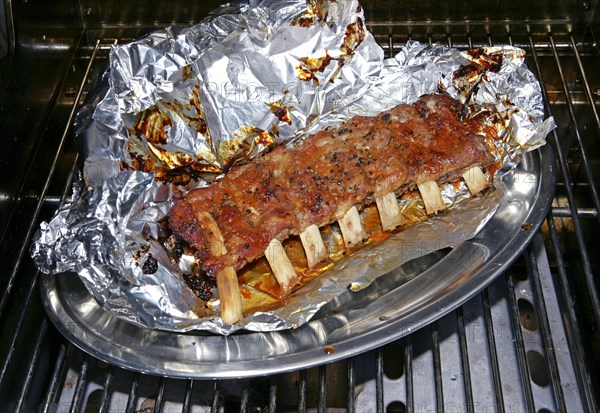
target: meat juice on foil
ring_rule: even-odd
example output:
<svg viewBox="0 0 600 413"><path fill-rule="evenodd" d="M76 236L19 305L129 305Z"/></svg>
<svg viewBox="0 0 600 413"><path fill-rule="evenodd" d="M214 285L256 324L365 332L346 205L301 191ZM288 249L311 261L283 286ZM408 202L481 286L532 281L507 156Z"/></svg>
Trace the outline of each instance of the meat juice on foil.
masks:
<svg viewBox="0 0 600 413"><path fill-rule="evenodd" d="M494 142L499 165L506 169L517 164L522 154L544 144L546 135L555 127L552 118L544 120L542 96L538 82L525 65L525 52L508 46L462 52L452 48L409 41L394 58L384 60L383 51L366 28L364 14L357 0L267 0L256 3L230 3L219 8L197 25L187 28L167 28L111 49L107 67L98 78L76 118L75 131L83 161L73 188L72 200L59 208L50 222L42 223L30 250L39 269L48 274L75 271L99 304L116 316L143 326L175 331L204 330L227 335L239 329L267 331L296 327L308 321L322 306L344 292L347 286L361 289L377 277L414 258L458 244L474 236L494 212L503 197L501 179L494 179L495 190L473 200L464 184L443 186L444 202L453 205L448 213L425 221L422 205L408 193L399 200L405 216L418 225L386 236L376 230L374 207L364 209L363 219L374 235L365 247L343 257L339 231L333 225L323 230L324 241L337 253L316 272L301 272L306 281L315 279L285 299L283 307L273 288L267 262L260 260L239 273L247 316L233 327L218 317L218 300L211 285L200 277L187 276L198 268L191 254L170 238L164 224L174 186L190 187L208 185L235 165L261 155L275 145L289 145L321 129L336 126L355 115L373 115L402 103L410 103L422 95L442 90L468 104L468 116L478 116L501 138ZM302 260L301 246L293 240L285 245L290 255Z"/></svg>

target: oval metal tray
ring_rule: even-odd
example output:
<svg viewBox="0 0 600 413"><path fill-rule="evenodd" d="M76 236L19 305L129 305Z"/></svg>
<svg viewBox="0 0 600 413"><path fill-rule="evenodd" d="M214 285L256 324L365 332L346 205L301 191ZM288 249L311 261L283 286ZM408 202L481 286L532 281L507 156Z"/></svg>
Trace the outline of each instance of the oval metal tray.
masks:
<svg viewBox="0 0 600 413"><path fill-rule="evenodd" d="M452 250L438 251L407 263L374 281L370 286L359 292L343 294L333 303L320 310L313 320L297 329L274 332L237 333L227 337L200 332L176 333L146 329L126 322L103 310L86 290L76 274L67 273L56 276L44 276L41 282L43 301L49 316L60 332L81 349L102 360L132 370L173 377L198 378L232 378L263 375L299 369L348 357L391 342L439 318L459 306L486 286L520 255L539 228L549 209L554 193L556 177L554 154L546 144L538 150L528 153L518 167L502 177L506 187L506 193L498 210L475 237Z"/></svg>

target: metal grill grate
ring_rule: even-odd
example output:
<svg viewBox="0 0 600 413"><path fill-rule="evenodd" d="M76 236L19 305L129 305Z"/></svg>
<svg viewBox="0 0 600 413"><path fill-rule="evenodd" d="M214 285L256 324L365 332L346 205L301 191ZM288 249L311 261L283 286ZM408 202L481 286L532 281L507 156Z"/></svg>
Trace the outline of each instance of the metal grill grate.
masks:
<svg viewBox="0 0 600 413"><path fill-rule="evenodd" d="M111 40L102 39L86 49L83 36L69 71L63 80L56 102L68 101L70 110L57 114L62 129L47 179L37 188L32 218L22 236L18 256L10 262L8 281L0 302L3 332L0 378L2 402L13 411L68 412L262 412L289 411L312 412L422 412L426 411L469 412L505 412L522 411L553 412L598 411L595 369L587 341L594 338L600 324L600 303L594 279L599 267L591 243L598 227L600 205L597 191L600 120L596 106L599 96L600 78L587 76L597 72L600 52L591 28L577 42L573 34L565 33L561 22L550 31L533 34L528 26L505 27L503 34L492 36L482 22L471 27L441 26L412 22L413 31L400 32L404 26L372 22L371 29L391 56L408 39L446 43L458 48L513 43L527 50L530 66L542 82L547 114L554 114L560 127L548 138L557 155L560 171L559 186L550 216L532 244L507 273L465 305L429 326L406 325L413 333L389 345L346 360L311 369L262 378L212 381L167 379L129 372L94 359L60 338L42 314L35 281L38 276L25 257L29 240L40 218L49 214L67 195L75 168L76 152L69 139L73 115L106 56Z"/></svg>

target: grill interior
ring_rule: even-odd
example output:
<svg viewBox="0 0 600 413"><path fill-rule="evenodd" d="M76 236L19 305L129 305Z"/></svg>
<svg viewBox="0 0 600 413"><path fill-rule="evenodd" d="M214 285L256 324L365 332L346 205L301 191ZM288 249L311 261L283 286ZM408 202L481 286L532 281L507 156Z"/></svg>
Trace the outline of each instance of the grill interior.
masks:
<svg viewBox="0 0 600 413"><path fill-rule="evenodd" d="M558 128L547 138L557 157L558 185L551 211L531 245L506 273L460 308L432 324L404 326L411 334L386 346L346 360L296 372L242 380L178 380L133 373L105 363L79 350L60 336L44 315L37 285L38 274L28 254L30 238L42 219L47 219L70 192L70 183L77 164L77 151L72 132L72 118L103 65L111 45L128 41L155 28L198 21L220 2L212 1L193 4L178 1L166 8L158 2L96 3L89 0L42 3L34 0L4 1L0 18L6 21L0 36L0 64L2 137L0 199L0 260L4 264L0 276L0 405L11 411L71 412L219 412L316 411L320 412L519 411L552 412L598 411L599 389L598 385L600 306L597 286L600 269L595 247L599 240L600 120L597 109L600 98L600 48L597 43L598 21L595 4L563 2L555 7L523 3L516 5L485 1L476 4L423 2L362 2L371 32L391 57L410 39L447 44L462 49L481 46L511 44L527 50L529 66L542 83L547 114L554 115Z"/></svg>

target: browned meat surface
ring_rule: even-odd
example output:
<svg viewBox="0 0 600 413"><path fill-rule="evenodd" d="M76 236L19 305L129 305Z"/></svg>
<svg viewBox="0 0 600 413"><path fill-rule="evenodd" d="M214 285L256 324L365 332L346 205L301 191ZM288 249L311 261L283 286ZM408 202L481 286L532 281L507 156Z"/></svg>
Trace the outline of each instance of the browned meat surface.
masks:
<svg viewBox="0 0 600 413"><path fill-rule="evenodd" d="M423 182L433 180L440 182L458 180L464 170L473 165L487 167L494 161L475 122L459 120L460 104L448 96L436 94L423 97L412 105L400 105L375 117L354 117L336 129L322 131L306 139L299 148L279 147L261 158L231 170L224 178L207 188L191 190L187 195L177 194L170 216L169 224L173 231L197 250L196 254L206 272L212 275L225 266L232 266L237 269L262 256L272 238L283 240L292 234L298 234L311 224L322 226L340 219L354 205L368 205L377 197L393 191L399 193ZM209 212L217 223L224 238L227 254L216 257L207 246L208 230L199 224L197 216L200 211Z"/></svg>

